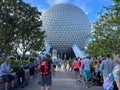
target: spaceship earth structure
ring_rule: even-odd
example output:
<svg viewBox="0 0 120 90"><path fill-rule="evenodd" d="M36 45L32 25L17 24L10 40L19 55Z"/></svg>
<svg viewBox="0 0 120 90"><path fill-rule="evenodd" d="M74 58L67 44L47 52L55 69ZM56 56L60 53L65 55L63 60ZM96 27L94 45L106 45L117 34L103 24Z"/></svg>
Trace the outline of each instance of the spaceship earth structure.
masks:
<svg viewBox="0 0 120 90"><path fill-rule="evenodd" d="M45 41L54 49L55 49L60 52L68 52L72 50L72 47L75 43L80 49L84 49L86 44L87 44L88 40L87 36L89 35L91 31L90 30L90 23L88 19L86 14L78 7L72 4L62 3L61 4L57 4L49 8L42 14L42 20L43 24L42 28L45 32L46 30L46 37Z"/></svg>

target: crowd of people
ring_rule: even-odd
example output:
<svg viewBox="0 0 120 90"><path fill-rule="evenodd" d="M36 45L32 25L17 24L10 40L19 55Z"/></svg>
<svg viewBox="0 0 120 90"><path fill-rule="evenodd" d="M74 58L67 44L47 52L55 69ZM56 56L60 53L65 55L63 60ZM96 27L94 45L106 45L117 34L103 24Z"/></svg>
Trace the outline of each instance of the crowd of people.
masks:
<svg viewBox="0 0 120 90"><path fill-rule="evenodd" d="M37 63L36 64L32 58L31 58L27 65L24 65L28 67L29 67L30 81L30 82L34 79L35 69L36 67L37 69L37 74L39 81L38 83L41 84L41 90L50 90L50 88L52 84L52 76L55 77L55 69L57 65L58 70L61 70L63 64L65 70L70 72L74 71L74 75L75 81L80 81L81 77L85 78L84 79L86 89L87 88L91 87L90 86L91 81L95 84L99 85L103 85L104 90L120 90L120 65L113 60L109 54L104 57L100 57L96 59L98 60L94 60L88 55L87 55L84 57L80 58L80 57L68 60L63 60L56 62L56 66L51 59L51 56L48 54L46 54L46 57L38 57ZM2 65L1 63L0 71L2 77L5 84L5 90L8 90L8 83L11 82L12 84L11 88L13 88L15 87L14 83L15 77L11 74L13 71L13 70L10 66L10 60L9 56ZM113 77L113 80L112 78L110 82L109 79L111 77ZM23 68L23 66L20 65L20 71L22 67ZM25 73L23 76L25 77ZM19 76L21 75L19 74L18 74ZM24 71L23 69L22 70Z"/></svg>
<svg viewBox="0 0 120 90"><path fill-rule="evenodd" d="M120 90L120 65L112 59L110 55L108 53L105 57L101 57L97 58L97 60L90 59L92 58L88 55L84 56L86 57L79 58L81 57L75 58L73 59L72 66L70 64L69 67L70 69L71 67L74 72L74 75L75 81L79 81L81 76L82 78L83 76L84 80L86 89L87 88L91 87L90 86L91 80L95 86L95 84L99 85L103 85L104 90ZM112 80L108 82L107 76L108 78L109 74L111 74L113 78ZM66 66L68 66L66 65L70 63L66 63L65 65L65 68L67 68ZM69 69L66 69L67 70L69 71Z"/></svg>
<svg viewBox="0 0 120 90"><path fill-rule="evenodd" d="M39 81L41 88L41 90L50 90L50 86L52 85L52 76L55 77L55 69L53 65L53 63L51 59L51 56L48 54L45 55L47 56L43 58L39 57L37 63L35 63L33 58L30 58L29 62L28 63L28 64L23 66L21 63L19 66L19 68L17 72L16 73L17 77L18 75L18 82L22 84L23 84L26 79L24 78L26 77L25 74L24 67L28 67L29 71L29 75L30 77L28 83L29 83L33 82L35 73L35 68L37 68L38 77L40 81ZM14 71L10 66L11 59L8 57L7 57L4 63L1 64L0 69L0 75L2 78L5 85L5 89L3 90L9 90L8 87L8 85L11 81L11 86L10 90L14 89L16 88L15 85L15 78L13 74L12 76L12 72Z"/></svg>

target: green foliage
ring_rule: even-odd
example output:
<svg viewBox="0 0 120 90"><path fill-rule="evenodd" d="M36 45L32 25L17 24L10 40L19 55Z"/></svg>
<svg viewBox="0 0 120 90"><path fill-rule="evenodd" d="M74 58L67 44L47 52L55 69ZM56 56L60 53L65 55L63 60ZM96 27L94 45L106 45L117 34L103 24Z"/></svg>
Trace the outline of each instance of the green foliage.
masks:
<svg viewBox="0 0 120 90"><path fill-rule="evenodd" d="M93 33L91 35L92 41L88 44L87 48L88 46L87 52L91 54L91 56L99 56L99 55L103 56L108 53L112 55L112 54L117 52L118 54L120 51L120 26L119 28L120 20L120 8L119 10L120 6L120 1L116 0L112 0L114 1L114 5L112 6L106 7L105 6L106 12L102 14L101 13L99 18L93 25Z"/></svg>
<svg viewBox="0 0 120 90"><path fill-rule="evenodd" d="M14 8L13 9L14 4L13 3L9 4L7 3L9 2L4 3L6 2L2 3L4 2L0 2L0 52L6 52L6 49L9 50L13 48L8 48L12 46L12 43L10 43L14 40L15 40L14 34L16 27L15 28L16 24L15 26L16 23L12 15L11 14L11 13Z"/></svg>
<svg viewBox="0 0 120 90"><path fill-rule="evenodd" d="M28 4L25 3L21 0L5 0L5 2L1 1L0 2L0 53L7 52L16 48L16 46L19 47L21 43L22 45L22 47L20 47L24 54L29 50L37 50L39 51L44 45L45 32L41 30L42 24L40 17L41 16L41 12L40 12L36 9L38 8L32 7Z"/></svg>
<svg viewBox="0 0 120 90"><path fill-rule="evenodd" d="M24 65L28 65L26 64L30 61L28 60L23 60L20 62Z"/></svg>
<svg viewBox="0 0 120 90"><path fill-rule="evenodd" d="M5 60L0 60L0 66L4 61Z"/></svg>
<svg viewBox="0 0 120 90"><path fill-rule="evenodd" d="M12 67L14 71L17 71L19 67L19 61L17 60L12 60L11 65L10 63L11 67L11 69Z"/></svg>
<svg viewBox="0 0 120 90"><path fill-rule="evenodd" d="M41 47L43 47L44 39L45 35L44 34L45 32L41 30L42 23L40 19L41 13L36 9L38 8L32 7L31 8L29 4L25 4L24 2L20 2L19 5L19 7L16 13L18 16L18 18L20 18L18 22L17 21L19 28L19 29L17 33L17 37L18 37L17 41L14 43L17 44L19 47L20 43L22 45L18 48L22 49L20 50L23 51L24 56L27 51L32 49L33 50L40 50Z"/></svg>
<svg viewBox="0 0 120 90"><path fill-rule="evenodd" d="M36 61L38 59L35 57L29 57L28 61L29 60L30 61L31 60Z"/></svg>
<svg viewBox="0 0 120 90"><path fill-rule="evenodd" d="M9 56L9 57L12 61L16 60L16 57L14 56Z"/></svg>
<svg viewBox="0 0 120 90"><path fill-rule="evenodd" d="M18 62L24 64L22 65L27 65L27 64L30 60L31 59L34 61L36 61L36 57L28 57L28 59L26 60L21 60Z"/></svg>

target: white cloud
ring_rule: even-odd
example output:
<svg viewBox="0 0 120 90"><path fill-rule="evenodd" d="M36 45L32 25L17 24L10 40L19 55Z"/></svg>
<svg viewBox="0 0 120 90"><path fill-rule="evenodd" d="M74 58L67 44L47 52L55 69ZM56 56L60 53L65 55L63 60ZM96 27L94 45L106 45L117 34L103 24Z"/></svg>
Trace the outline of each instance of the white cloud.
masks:
<svg viewBox="0 0 120 90"><path fill-rule="evenodd" d="M38 8L38 11L43 12L47 9L44 9Z"/></svg>
<svg viewBox="0 0 120 90"><path fill-rule="evenodd" d="M41 4L36 6L39 8L37 9L41 12L43 12L47 9L45 8L46 6L42 4Z"/></svg>
<svg viewBox="0 0 120 90"><path fill-rule="evenodd" d="M87 14L91 11L93 10L91 9L90 9L84 4L80 5L76 5L79 7Z"/></svg>
<svg viewBox="0 0 120 90"><path fill-rule="evenodd" d="M87 2L89 1L77 0L75 0L73 4L74 4L83 10L87 15L93 11L91 7L88 6L88 3L93 2L91 1Z"/></svg>
<svg viewBox="0 0 120 90"><path fill-rule="evenodd" d="M85 12L86 14L87 15L92 12L92 9L89 10Z"/></svg>
<svg viewBox="0 0 120 90"><path fill-rule="evenodd" d="M62 3L66 3L70 1L68 0L47 0L47 2L50 6L55 4Z"/></svg>

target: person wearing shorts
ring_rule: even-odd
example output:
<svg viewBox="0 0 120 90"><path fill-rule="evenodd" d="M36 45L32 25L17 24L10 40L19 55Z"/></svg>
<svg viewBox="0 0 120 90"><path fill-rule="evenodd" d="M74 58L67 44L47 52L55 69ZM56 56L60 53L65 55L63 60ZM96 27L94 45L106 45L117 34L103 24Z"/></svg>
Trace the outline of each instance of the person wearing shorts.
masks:
<svg viewBox="0 0 120 90"><path fill-rule="evenodd" d="M75 58L73 62L74 75L74 77L76 80L78 75L79 77L79 62L77 58Z"/></svg>
<svg viewBox="0 0 120 90"><path fill-rule="evenodd" d="M85 83L87 88L89 87L89 83L88 85L89 81L90 77L91 79L91 71L92 61L91 61L89 56L87 55L84 60L84 68L83 75L85 79Z"/></svg>
<svg viewBox="0 0 120 90"><path fill-rule="evenodd" d="M91 71L89 70L84 70L84 78L91 78Z"/></svg>
<svg viewBox="0 0 120 90"><path fill-rule="evenodd" d="M10 88L14 88L14 83L15 77L10 74L13 72L13 69L10 68L10 58L7 58L5 62L2 64L0 69L1 69L2 78L5 84L5 90L8 90L8 83L11 82L12 82L12 87Z"/></svg>
<svg viewBox="0 0 120 90"><path fill-rule="evenodd" d="M50 75L41 75L41 86L44 87L52 86L52 76Z"/></svg>
<svg viewBox="0 0 120 90"><path fill-rule="evenodd" d="M55 76L55 69L52 63L51 56L48 54L46 54L46 58L44 59L48 62L48 66L50 69L48 74L41 74L40 72L41 76L41 90L50 90L50 88L52 85L52 73L54 78ZM40 67L37 68L40 69ZM39 66L40 66L40 65L39 64Z"/></svg>

